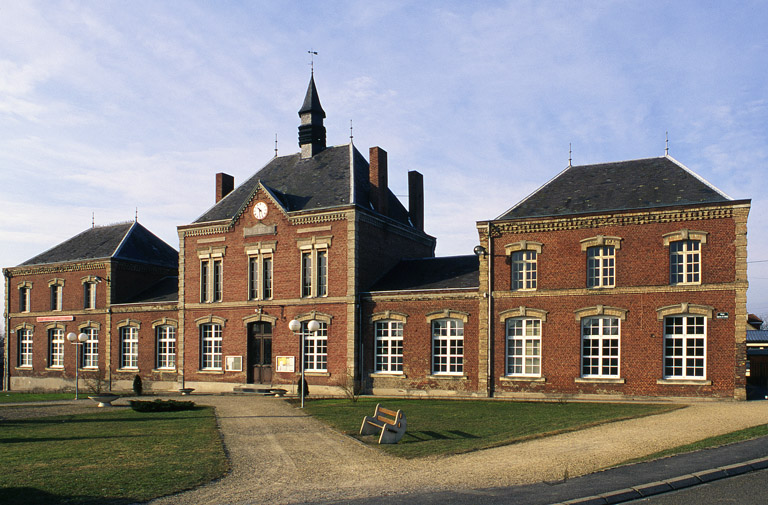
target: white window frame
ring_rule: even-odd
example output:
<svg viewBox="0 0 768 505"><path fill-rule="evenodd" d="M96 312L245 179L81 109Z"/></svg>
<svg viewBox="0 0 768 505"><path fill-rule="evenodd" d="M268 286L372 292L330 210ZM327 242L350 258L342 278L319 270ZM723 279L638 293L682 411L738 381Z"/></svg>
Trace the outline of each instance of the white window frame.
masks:
<svg viewBox="0 0 768 505"><path fill-rule="evenodd" d="M300 263L299 267L300 275L300 294L301 298L306 298L327 297L329 289L329 254L331 243L331 237L311 237L306 239L299 239L297 243L300 253Z"/></svg>
<svg viewBox="0 0 768 505"><path fill-rule="evenodd" d="M388 374L403 374L403 334L404 322L395 320L380 320L375 322L374 326L375 336L375 362L374 367L375 373Z"/></svg>
<svg viewBox="0 0 768 505"><path fill-rule="evenodd" d="M200 303L214 303L223 301L223 259L226 250L226 246L210 247L199 250L197 252L200 263Z"/></svg>
<svg viewBox="0 0 768 505"><path fill-rule="evenodd" d="M156 368L160 370L176 370L176 327L169 325L159 325L155 327L156 345Z"/></svg>
<svg viewBox="0 0 768 505"><path fill-rule="evenodd" d="M703 315L690 314L669 315L664 318L664 366L663 371L665 379L705 380L707 376L707 317ZM679 369L680 373L674 373L674 369ZM676 346L674 340L680 340Z"/></svg>
<svg viewBox="0 0 768 505"><path fill-rule="evenodd" d="M84 369L98 369L98 347L99 333L98 328L92 327L88 327L81 330L88 337L86 341L80 345L81 349L80 367Z"/></svg>
<svg viewBox="0 0 768 505"><path fill-rule="evenodd" d="M138 369L138 350L139 340L138 336L139 328L135 326L124 326L119 329L119 339L120 343L119 360L120 369L130 370L134 370Z"/></svg>
<svg viewBox="0 0 768 505"><path fill-rule="evenodd" d="M621 371L620 365L621 347L621 318L613 316L594 316L581 318L581 378L619 378ZM584 351L590 350L589 355ZM611 369L616 369L612 374ZM596 326L591 323L596 322ZM589 328L589 334L586 333Z"/></svg>
<svg viewBox="0 0 768 505"><path fill-rule="evenodd" d="M27 313L31 311L31 287L27 285L23 285L19 287L19 312Z"/></svg>
<svg viewBox="0 0 768 505"><path fill-rule="evenodd" d="M615 287L616 269L616 248L612 245L600 245L587 248L587 288L610 288Z"/></svg>
<svg viewBox="0 0 768 505"><path fill-rule="evenodd" d="M447 375L460 376L464 374L464 320L453 318L442 318L431 321L432 349L432 375Z"/></svg>
<svg viewBox="0 0 768 505"><path fill-rule="evenodd" d="M671 285L696 285L701 284L701 241L693 239L673 241L669 242L669 273Z"/></svg>
<svg viewBox="0 0 768 505"><path fill-rule="evenodd" d="M61 311L63 307L63 283L56 282L51 284L50 285L50 311Z"/></svg>
<svg viewBox="0 0 768 505"><path fill-rule="evenodd" d="M520 250L512 252L510 256L511 266L511 289L516 291L537 290L537 262L538 254L536 250Z"/></svg>
<svg viewBox="0 0 768 505"><path fill-rule="evenodd" d="M65 334L63 328L51 328L48 330L49 350L48 368L64 369L64 352Z"/></svg>
<svg viewBox="0 0 768 505"><path fill-rule="evenodd" d="M506 376L513 377L541 377L541 342L542 320L537 318L518 317L506 319Z"/></svg>
<svg viewBox="0 0 768 505"><path fill-rule="evenodd" d="M308 372L328 372L328 323L324 321L318 321L319 325L319 329L313 333L308 330L308 325L309 321L302 321L300 332L304 340L304 370Z"/></svg>
<svg viewBox="0 0 768 505"><path fill-rule="evenodd" d="M33 368L33 330L28 328L23 328L18 330L17 331L19 353L18 358L18 368Z"/></svg>
<svg viewBox="0 0 768 505"><path fill-rule="evenodd" d="M96 309L96 290L97 282L87 281L83 283L83 309Z"/></svg>
<svg viewBox="0 0 768 505"><path fill-rule="evenodd" d="M222 344L223 340L222 331L222 325L215 323L207 323L200 325L200 364L201 370L207 370L222 371Z"/></svg>
<svg viewBox="0 0 768 505"><path fill-rule="evenodd" d="M248 261L248 300L268 300L273 298L273 279L274 257L274 244L270 247L250 249L246 250Z"/></svg>

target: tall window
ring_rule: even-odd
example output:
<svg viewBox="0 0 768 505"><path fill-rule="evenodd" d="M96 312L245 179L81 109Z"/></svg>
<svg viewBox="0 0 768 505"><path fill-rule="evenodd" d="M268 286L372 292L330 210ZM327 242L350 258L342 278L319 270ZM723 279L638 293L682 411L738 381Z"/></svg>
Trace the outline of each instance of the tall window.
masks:
<svg viewBox="0 0 768 505"><path fill-rule="evenodd" d="M50 287L50 310L54 311L58 311L62 310L63 286L62 284L52 284Z"/></svg>
<svg viewBox="0 0 768 505"><path fill-rule="evenodd" d="M302 286L302 297L308 297L312 296L312 252L302 252L301 257Z"/></svg>
<svg viewBox="0 0 768 505"><path fill-rule="evenodd" d="M157 344L156 365L157 369L175 369L176 363L176 328L169 325L156 326L156 340Z"/></svg>
<svg viewBox="0 0 768 505"><path fill-rule="evenodd" d="M19 289L19 312L28 312L31 310L30 305L31 292L31 288L27 286L21 286Z"/></svg>
<svg viewBox="0 0 768 505"><path fill-rule="evenodd" d="M259 256L252 256L248 258L249 286L249 296L248 294L250 300L255 300L259 299Z"/></svg>
<svg viewBox="0 0 768 505"><path fill-rule="evenodd" d="M403 323L399 321L389 320L375 322L376 353L375 358L375 371L379 373L401 373L403 370Z"/></svg>
<svg viewBox="0 0 768 505"><path fill-rule="evenodd" d="M30 329L19 329L17 335L19 344L18 347L19 351L18 360L18 367L32 367L33 365L32 359L33 355L33 331Z"/></svg>
<svg viewBox="0 0 768 505"><path fill-rule="evenodd" d="M706 318L702 316L674 316L665 318L664 353L664 378L681 379L702 379L706 377L705 361L706 357Z"/></svg>
<svg viewBox="0 0 768 505"><path fill-rule="evenodd" d="M48 330L49 345L48 368L64 368L64 330L58 328Z"/></svg>
<svg viewBox="0 0 768 505"><path fill-rule="evenodd" d="M602 287L615 287L615 246L597 246L587 248L587 285L589 288Z"/></svg>
<svg viewBox="0 0 768 505"><path fill-rule="evenodd" d="M304 369L308 371L327 372L328 352L328 331L326 322L318 321L319 325L319 329L314 334L307 329L308 322L301 322L301 331L304 337L305 346L304 347Z"/></svg>
<svg viewBox="0 0 768 505"><path fill-rule="evenodd" d="M120 368L125 369L134 369L138 368L138 328L134 327L122 327L120 330Z"/></svg>
<svg viewBox="0 0 768 505"><path fill-rule="evenodd" d="M620 326L619 319L614 317L594 317L582 319L582 377L619 377L619 360Z"/></svg>
<svg viewBox="0 0 768 505"><path fill-rule="evenodd" d="M512 253L511 260L512 290L529 290L536 289L537 285L537 252L533 250L523 250Z"/></svg>
<svg viewBox="0 0 768 505"><path fill-rule="evenodd" d="M541 372L541 319L516 318L507 320L507 376L540 376Z"/></svg>
<svg viewBox="0 0 768 505"><path fill-rule="evenodd" d="M272 298L272 269L273 261L271 255L253 255L248 257L249 293L249 300L268 299Z"/></svg>
<svg viewBox="0 0 768 505"><path fill-rule="evenodd" d="M316 296L327 296L327 282L328 278L327 276L328 272L327 267L327 251L323 250L318 250L316 254L317 262L317 278L316 276L317 291Z"/></svg>
<svg viewBox="0 0 768 505"><path fill-rule="evenodd" d="M218 324L203 324L201 327L201 369L206 370L222 370L222 327Z"/></svg>
<svg viewBox="0 0 768 505"><path fill-rule="evenodd" d="M222 282L223 268L221 259L205 259L201 261L201 277L200 281L201 299L201 303L218 302L222 301Z"/></svg>
<svg viewBox="0 0 768 505"><path fill-rule="evenodd" d="M323 249L302 250L301 257L301 297L320 297L327 296L328 292L328 263L327 250Z"/></svg>
<svg viewBox="0 0 768 505"><path fill-rule="evenodd" d="M96 309L96 283L92 282L83 282L83 307L86 309Z"/></svg>
<svg viewBox="0 0 768 505"><path fill-rule="evenodd" d="M82 368L87 368L94 369L98 368L98 329L91 327L82 330L83 333L87 335L87 340L80 346L82 351L81 359L80 363Z"/></svg>
<svg viewBox="0 0 768 505"><path fill-rule="evenodd" d="M456 319L441 319L432 321L433 363L432 369L434 374L451 374L458 375L463 374L464 334L463 321Z"/></svg>
<svg viewBox="0 0 768 505"><path fill-rule="evenodd" d="M262 295L264 299L271 299L273 296L273 260L272 256L264 256L262 259L262 276L263 280L262 285L263 293Z"/></svg>
<svg viewBox="0 0 768 505"><path fill-rule="evenodd" d="M670 243L670 284L695 284L700 283L700 241L696 240L683 240Z"/></svg>

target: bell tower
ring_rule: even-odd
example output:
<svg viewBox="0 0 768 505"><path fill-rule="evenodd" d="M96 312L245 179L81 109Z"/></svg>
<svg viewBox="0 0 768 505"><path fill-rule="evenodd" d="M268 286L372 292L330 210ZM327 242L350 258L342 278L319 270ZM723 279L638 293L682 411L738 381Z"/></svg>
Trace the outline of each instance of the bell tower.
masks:
<svg viewBox="0 0 768 505"><path fill-rule="evenodd" d="M322 151L326 148L326 130L323 124L323 120L326 116L320 102L312 73L304 101L302 106L298 113L301 121L298 131L298 138L302 159L309 158Z"/></svg>

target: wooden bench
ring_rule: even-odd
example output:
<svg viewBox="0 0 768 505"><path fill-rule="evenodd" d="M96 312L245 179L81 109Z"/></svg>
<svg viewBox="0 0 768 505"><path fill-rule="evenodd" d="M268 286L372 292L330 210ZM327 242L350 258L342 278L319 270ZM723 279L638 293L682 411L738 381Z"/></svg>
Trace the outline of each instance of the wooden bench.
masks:
<svg viewBox="0 0 768 505"><path fill-rule="evenodd" d="M405 415L402 410L394 411L384 408L378 403L372 416L365 416L360 430L360 435L372 435L379 434L379 444L398 443L405 433L407 424Z"/></svg>

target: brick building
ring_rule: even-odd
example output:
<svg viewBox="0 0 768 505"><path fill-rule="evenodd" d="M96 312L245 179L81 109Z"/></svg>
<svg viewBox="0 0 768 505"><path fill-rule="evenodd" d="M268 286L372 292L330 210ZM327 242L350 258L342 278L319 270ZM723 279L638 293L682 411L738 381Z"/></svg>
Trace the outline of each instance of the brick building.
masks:
<svg viewBox="0 0 768 505"><path fill-rule="evenodd" d="M191 388L208 391L229 391L257 385L293 386L303 365L313 394L339 394L352 386L374 394L490 396L524 398L745 397L746 321L746 226L750 200L734 201L669 156L599 165L572 166L496 219L477 223L480 244L470 256L434 258L435 239L424 232L423 176L409 171L409 204L407 210L388 188L387 153L379 147L370 148L368 161L352 143L327 148L323 109L312 76L299 115L299 153L274 158L237 188L228 174L216 174L216 203L191 224L179 226L178 271L165 244L156 260L146 247L141 261L113 254L100 256L98 261L63 254L53 265L37 258L6 271L9 380L12 388L54 387L74 375L74 361L38 336L93 327L100 330L98 349L82 356L90 371L103 372L111 387L121 389L136 372L157 389ZM60 280L68 286L82 283L83 297L95 296L97 309L80 309L74 298L60 308L36 312L47 292ZM27 283L36 287L33 302L25 301ZM303 323L298 335L288 329L293 318ZM316 334L306 329L313 318L321 324ZM127 264L132 274L116 275Z"/></svg>

